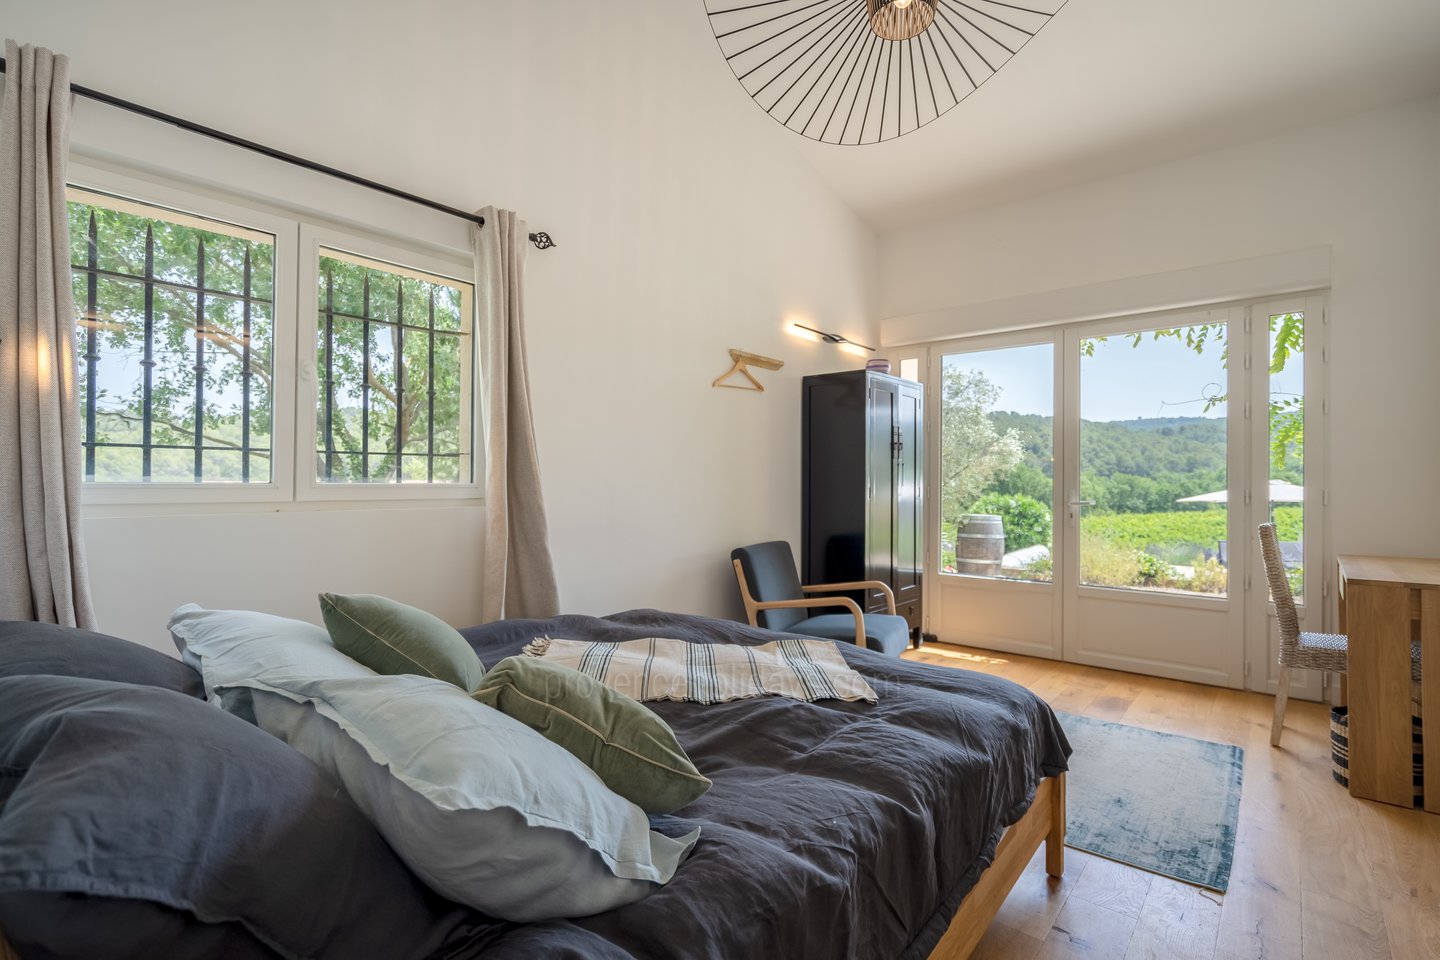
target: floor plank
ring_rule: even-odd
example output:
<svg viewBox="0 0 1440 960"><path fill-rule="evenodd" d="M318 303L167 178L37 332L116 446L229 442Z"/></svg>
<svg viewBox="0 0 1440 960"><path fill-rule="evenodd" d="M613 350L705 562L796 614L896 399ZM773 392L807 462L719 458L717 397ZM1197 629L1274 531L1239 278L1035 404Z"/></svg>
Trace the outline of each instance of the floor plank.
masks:
<svg viewBox="0 0 1440 960"><path fill-rule="evenodd" d="M1137 927L1126 952L1126 960L1210 960L1215 952L1219 920L1223 902L1220 895L1158 875L1153 879L1141 910Z"/></svg>
<svg viewBox="0 0 1440 960"><path fill-rule="evenodd" d="M1316 956L1313 949L1321 949L1326 960L1370 960L1377 957L1400 957L1406 960L1417 960L1410 955L1392 953L1382 910L1377 907L1366 908L1310 889L1302 892L1303 956Z"/></svg>
<svg viewBox="0 0 1440 960"><path fill-rule="evenodd" d="M998 920L992 923L970 956L970 960L1034 960L1043 946L1043 942L1013 928Z"/></svg>
<svg viewBox="0 0 1440 960"><path fill-rule="evenodd" d="M1046 874L1043 846L1033 857L997 915L997 921L1033 939L1037 945L1047 937L1056 918L1088 868L1089 862L1099 859L1080 851L1067 850L1065 876L1061 878L1049 878Z"/></svg>
<svg viewBox="0 0 1440 960"><path fill-rule="evenodd" d="M1223 896L1077 851L1067 851L1067 874L1060 881L1045 877L1039 855L1027 868L974 956L980 960L1055 960L1113 958L1117 960L1440 960L1440 816L1354 799L1330 777L1328 709L1317 703L1290 701L1280 748L1269 747L1271 696L931 642L905 655L910 659L1003 676L1027 686L1060 710L1243 747L1246 755L1240 819L1229 891Z"/></svg>
<svg viewBox="0 0 1440 960"><path fill-rule="evenodd" d="M1074 889L1073 896L1138 919L1146 902L1154 875L1141 871L1129 866L1095 856Z"/></svg>
<svg viewBox="0 0 1440 960"><path fill-rule="evenodd" d="M1074 960L1081 957L1087 960L1124 960L1126 949L1138 923L1135 918L1073 896L1067 901L1037 955L1037 960Z"/></svg>

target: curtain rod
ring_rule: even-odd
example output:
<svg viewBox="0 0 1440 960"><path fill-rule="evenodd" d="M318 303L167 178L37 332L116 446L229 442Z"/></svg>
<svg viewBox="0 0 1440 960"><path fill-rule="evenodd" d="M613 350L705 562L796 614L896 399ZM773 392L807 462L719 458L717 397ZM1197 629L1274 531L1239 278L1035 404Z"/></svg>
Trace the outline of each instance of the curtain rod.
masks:
<svg viewBox="0 0 1440 960"><path fill-rule="evenodd" d="M74 94L130 112L275 159L439 211L484 227L485 220L482 216L283 151L77 84L70 84L70 90ZM546 232L529 233L529 239L539 249L543 250L557 245ZM6 73L6 60L0 56L0 74Z"/></svg>

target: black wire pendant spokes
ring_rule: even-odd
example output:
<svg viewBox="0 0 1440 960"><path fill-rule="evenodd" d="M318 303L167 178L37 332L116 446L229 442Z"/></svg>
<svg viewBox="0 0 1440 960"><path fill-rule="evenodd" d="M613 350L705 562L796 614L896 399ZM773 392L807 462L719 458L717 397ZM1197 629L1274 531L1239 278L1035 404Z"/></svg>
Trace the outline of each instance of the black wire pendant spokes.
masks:
<svg viewBox="0 0 1440 960"><path fill-rule="evenodd" d="M909 133L944 114L998 72L1064 5L1065 0L1028 0L1022 5L994 0L939 0L931 26L907 40L885 40L873 30L866 0L772 0L740 4L733 0L705 0L709 20L725 59L746 91L767 113L793 131L820 142L844 145L874 144Z"/></svg>

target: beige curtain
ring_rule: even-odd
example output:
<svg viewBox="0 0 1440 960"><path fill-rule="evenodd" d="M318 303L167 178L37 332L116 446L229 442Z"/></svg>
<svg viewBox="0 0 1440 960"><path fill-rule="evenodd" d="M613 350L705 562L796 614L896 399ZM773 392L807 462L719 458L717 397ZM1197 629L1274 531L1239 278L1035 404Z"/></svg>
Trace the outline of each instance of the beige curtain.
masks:
<svg viewBox="0 0 1440 960"><path fill-rule="evenodd" d="M6 70L3 114L0 118L0 340L0 619L36 620L89 628L94 626L79 519L81 437L77 402L74 339L75 327L65 192L69 109L68 59L45 49L6 41Z"/></svg>
<svg viewBox="0 0 1440 960"><path fill-rule="evenodd" d="M524 269L528 233L526 225L512 212L488 207L481 211L486 225L471 229L476 251L481 330L482 372L486 395L487 528L482 607L485 620L550 617L559 612L558 590L550 550L530 401L524 329Z"/></svg>

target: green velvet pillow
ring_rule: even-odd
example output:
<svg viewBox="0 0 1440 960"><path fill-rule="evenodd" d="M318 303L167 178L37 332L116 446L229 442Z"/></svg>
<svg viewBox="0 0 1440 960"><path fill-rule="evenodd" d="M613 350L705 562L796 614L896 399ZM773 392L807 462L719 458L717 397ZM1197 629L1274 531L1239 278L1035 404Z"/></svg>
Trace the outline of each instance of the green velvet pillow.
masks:
<svg viewBox="0 0 1440 960"><path fill-rule="evenodd" d="M536 658L516 656L498 662L473 693L474 698L529 726L585 763L611 790L650 813L669 813L695 800L710 788L712 782L698 772L665 722L641 703L575 670Z"/></svg>
<svg viewBox="0 0 1440 960"><path fill-rule="evenodd" d="M464 638L452 627L425 611L380 596L321 593L320 604L325 624L334 645L341 652L378 673L390 675L412 674L445 680L470 693L485 676L484 666Z"/></svg>

